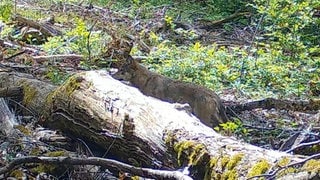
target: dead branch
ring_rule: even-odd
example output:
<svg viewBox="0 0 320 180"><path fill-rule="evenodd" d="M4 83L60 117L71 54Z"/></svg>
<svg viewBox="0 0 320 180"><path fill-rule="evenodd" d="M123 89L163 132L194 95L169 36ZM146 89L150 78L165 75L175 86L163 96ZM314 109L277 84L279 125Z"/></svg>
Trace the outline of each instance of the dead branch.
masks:
<svg viewBox="0 0 320 180"><path fill-rule="evenodd" d="M233 20L242 16L247 16L251 14L248 12L237 12L223 19L215 21L210 21L208 22L207 20L203 20L201 21L205 21L207 24L200 26L200 29L210 29L214 27L219 26L227 22L229 22Z"/></svg>
<svg viewBox="0 0 320 180"><path fill-rule="evenodd" d="M35 53L39 53L40 50L28 47L22 47L24 46L14 44L10 42L5 41L3 42L4 46L7 46L13 48L22 49L24 51Z"/></svg>
<svg viewBox="0 0 320 180"><path fill-rule="evenodd" d="M12 161L7 165L1 168L0 169L0 174L4 174L9 172L22 165L22 164L31 163L53 164L58 165L64 164L67 165L92 165L99 166L107 168L115 168L121 171L129 173L135 175L147 178L162 179L172 179L191 180L190 177L178 171L156 170L148 168L142 168L129 165L115 160L95 157L89 157L85 159L84 158L68 157L46 157L26 156L28 157L17 158Z"/></svg>
<svg viewBox="0 0 320 180"><path fill-rule="evenodd" d="M302 143L296 146L291 148L291 149L284 151L288 153L289 153L299 148L306 147L306 146L310 146L318 144L320 144L320 140L315 141L306 143Z"/></svg>
<svg viewBox="0 0 320 180"><path fill-rule="evenodd" d="M11 72L16 71L14 72L19 72L23 73L30 72L34 69L34 67L26 65L13 63L2 63L0 66L1 67L3 67L3 69L1 69L1 72L7 71L5 72Z"/></svg>
<svg viewBox="0 0 320 180"><path fill-rule="evenodd" d="M62 61L68 59L76 61L78 61L84 58L83 57L82 55L72 54L67 54L63 55L58 55L42 56L33 56L32 58L38 63L42 63L48 61L53 61L51 60L58 61Z"/></svg>
<svg viewBox="0 0 320 180"><path fill-rule="evenodd" d="M271 109L273 108L281 110L303 111L315 111L320 109L320 100L315 99L305 100L299 100L295 101L291 100L281 100L273 98L266 98L266 99L255 101L237 105L233 105L229 106L234 112L238 113L246 110L250 110L259 108L266 109Z"/></svg>
<svg viewBox="0 0 320 180"><path fill-rule="evenodd" d="M14 58L25 53L27 51L24 50L22 51L21 51L9 57L3 59L5 60L9 60Z"/></svg>
<svg viewBox="0 0 320 180"><path fill-rule="evenodd" d="M47 23L45 23L41 24L31 20L23 17L19 15L15 15L13 19L23 24L25 24L30 27L37 29L47 37L49 37L56 36L61 34L61 32L51 26Z"/></svg>

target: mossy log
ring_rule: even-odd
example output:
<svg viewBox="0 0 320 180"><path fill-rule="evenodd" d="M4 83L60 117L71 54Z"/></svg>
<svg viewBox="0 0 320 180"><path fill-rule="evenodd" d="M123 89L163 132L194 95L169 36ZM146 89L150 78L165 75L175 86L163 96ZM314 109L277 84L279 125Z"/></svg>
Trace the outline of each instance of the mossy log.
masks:
<svg viewBox="0 0 320 180"><path fill-rule="evenodd" d="M80 138L86 142L92 150L104 150L106 157L125 162L140 167L146 167L158 169L176 169L182 167L189 167L190 175L195 179L245 179L263 174L267 177L273 176L274 171L279 178L287 179L296 175L308 178L312 176L319 176L319 160L310 160L302 166L289 166L294 163L304 162L303 158L281 152L264 149L238 141L231 137L222 136L203 124L194 116L183 109L177 108L177 104L167 103L154 98L145 96L137 89L126 85L112 78L104 71L90 71L76 74L62 85L58 87L27 77L20 75L0 73L0 78L2 86L22 86L24 90L24 99L23 103L26 107L39 116L47 127L58 129L73 138ZM284 167L289 167L282 171L278 169Z"/></svg>

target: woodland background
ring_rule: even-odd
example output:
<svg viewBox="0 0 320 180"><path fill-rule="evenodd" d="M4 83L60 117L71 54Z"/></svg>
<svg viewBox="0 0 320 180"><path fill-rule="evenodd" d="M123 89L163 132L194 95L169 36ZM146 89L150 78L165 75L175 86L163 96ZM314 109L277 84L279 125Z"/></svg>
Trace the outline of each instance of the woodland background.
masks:
<svg viewBox="0 0 320 180"><path fill-rule="evenodd" d="M231 108L230 121L213 128L219 133L263 148L283 151L308 156L319 154L320 90L320 2L312 0L295 1L283 0L257 0L249 1L227 0L198 0L184 1L158 0L152 1L135 0L129 1L95 0L88 1L60 0L27 1L19 0L1 0L0 5L0 54L1 68L31 74L37 79L59 86L64 84L68 78L79 72L94 70L102 70L113 71L112 64L117 61L117 57L106 53L114 44L115 38L134 43L130 55L150 70L171 78L204 86L217 92L225 106ZM9 140L3 137L1 148L2 154L1 165L8 164L22 152L23 146L20 140L15 142L19 145L3 144ZM41 118L33 116L21 116L20 124L15 127L24 134L31 136L33 129L41 123ZM63 176L63 171L53 172L53 167L37 166L30 174L35 177L42 172ZM55 149L53 153L47 152L46 156L61 156L65 154ZM38 148L24 155L43 155ZM22 172L15 170L8 176L20 177ZM246 104L262 99L263 103L250 105ZM11 101L10 111L14 111L16 106ZM317 162L315 171L319 172L319 162ZM19 117L18 109L15 113ZM126 173L119 173L119 177Z"/></svg>

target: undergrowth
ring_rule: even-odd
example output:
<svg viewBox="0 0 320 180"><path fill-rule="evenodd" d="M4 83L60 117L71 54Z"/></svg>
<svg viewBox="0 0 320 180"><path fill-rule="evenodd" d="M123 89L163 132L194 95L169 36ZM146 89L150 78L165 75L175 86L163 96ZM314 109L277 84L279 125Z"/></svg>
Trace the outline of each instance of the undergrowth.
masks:
<svg viewBox="0 0 320 180"><path fill-rule="evenodd" d="M250 21L246 21L247 25L256 29L257 34L253 35L255 39L251 44L237 47L227 47L214 44L206 44L199 41L191 44L183 44L167 39L159 32L150 32L148 41L152 50L150 54L145 54L136 48L132 51L132 55L147 55L147 59L143 62L150 68L160 73L173 78L196 83L213 89L217 91L228 88L236 88L253 97L281 97L300 96L305 97L316 96L314 89L320 88L320 64L319 45L320 19L313 17L314 10L320 6L319 2L308 0L299 2L283 0L278 1L272 0L270 2L266 0L240 1L231 0L227 2L218 0L190 1L171 1L167 0L155 1L134 0L130 1L94 0L82 2L87 5L90 3L128 14L128 18L146 20L157 17L161 13L165 13L165 17L158 17L166 22L173 29L172 33L179 34L186 38L197 39L197 35L193 30L175 29L175 21L193 22L200 20L217 20L239 11L250 11L252 15ZM94 20L87 19L73 15L54 14L59 23L66 24L72 22L69 27L64 29L63 36L48 38L46 43L42 47L49 55L74 53L83 55L86 60L82 61L82 65L93 69L91 57L96 57L102 54L110 39L106 32L97 28L91 29L94 25ZM13 5L10 0L1 1L0 19L4 22L8 21L13 11ZM17 10L19 13L36 18L49 16L29 8L22 8ZM76 3L76 1L66 0L54 0L52 1L34 1L45 7L55 4L58 8L65 3ZM9 34L12 27L8 26L1 33L1 37Z"/></svg>
<svg viewBox="0 0 320 180"><path fill-rule="evenodd" d="M152 52L146 62L153 69L167 76L185 81L192 82L203 85L216 90L221 90L227 88L237 88L245 93L255 96L296 96L308 96L310 88L308 84L312 81L317 82L319 81L320 66L319 59L308 57L296 62L290 62L273 52L273 49L253 48L246 47L240 48L236 47L232 48L219 47L216 45L202 46L199 42L187 47L178 47L164 41L157 46L156 50ZM246 62L244 67L242 62ZM241 77L242 72L245 75Z"/></svg>

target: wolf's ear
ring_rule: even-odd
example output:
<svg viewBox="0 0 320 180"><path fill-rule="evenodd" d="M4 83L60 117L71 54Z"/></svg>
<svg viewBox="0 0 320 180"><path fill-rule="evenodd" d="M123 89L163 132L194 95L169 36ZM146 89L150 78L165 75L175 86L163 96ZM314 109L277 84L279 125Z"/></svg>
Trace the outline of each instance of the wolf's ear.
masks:
<svg viewBox="0 0 320 180"><path fill-rule="evenodd" d="M133 46L133 42L128 40L124 40L120 42L120 45L119 50L123 52L120 53L123 53L124 57L127 58L129 57Z"/></svg>
<svg viewBox="0 0 320 180"><path fill-rule="evenodd" d="M128 65L131 65L135 62L133 61L137 61L130 55L128 55L126 60Z"/></svg>

